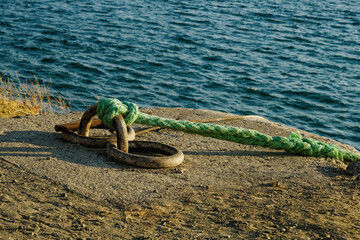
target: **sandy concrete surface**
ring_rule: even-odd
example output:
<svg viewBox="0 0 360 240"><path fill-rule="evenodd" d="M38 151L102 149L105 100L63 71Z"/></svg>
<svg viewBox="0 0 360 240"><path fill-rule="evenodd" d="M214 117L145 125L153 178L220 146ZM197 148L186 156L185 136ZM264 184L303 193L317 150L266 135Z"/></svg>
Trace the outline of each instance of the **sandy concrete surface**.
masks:
<svg viewBox="0 0 360 240"><path fill-rule="evenodd" d="M180 148L185 155L184 161L180 166L170 169L145 169L119 164L107 158L104 149L90 149L82 146L64 142L54 129L55 125L81 119L81 111L68 114L60 115L29 116L9 119L0 118L0 157L3 163L19 167L23 171L63 187L66 190L88 198L96 202L110 204L120 209L130 209L135 206L145 207L152 206L161 206L178 213L181 209L189 211L189 216L181 215L176 218L197 218L190 214L204 215L202 228L206 232L195 236L212 237L216 238L221 236L272 239L272 236L284 236L322 237L352 239L353 235L359 232L359 218L352 215L359 212L359 206L351 201L345 208L340 203L345 199L340 199L339 191L347 198L358 200L357 182L345 173L345 163L332 159L298 156L282 151L234 143L163 129L139 136L136 140L148 140L161 142ZM241 119L221 122L218 124L237 126L256 130L272 136L287 136L293 131L299 131L303 136L334 144L353 152L357 152L354 148L320 136L282 125L257 116L245 116ZM141 110L151 114L175 119L190 120L226 117L235 115L215 111L174 108L155 108ZM318 198L326 196L336 202L336 214L352 207L356 210L329 220L325 217L321 221L307 213L313 209L315 214L329 207L329 201L323 206ZM196 232L188 230L192 227L184 223L178 226L179 235L167 231L168 237L192 238ZM217 235L206 227L206 220L223 226L224 230L218 230L221 234ZM275 222L277 214L283 219L291 219L291 224ZM343 231L338 229L345 222L354 223ZM344 179L335 191L332 184L340 178ZM249 221L256 216L255 223L242 225L240 220ZM229 218L234 219L235 215L239 218L236 222L225 223ZM148 235L156 238L158 230L154 230ZM90 131L95 134L104 134L102 130ZM307 204L311 205L310 209L303 209ZM248 214L249 209L253 209L254 213ZM264 226L260 226L262 215ZM322 226L314 227L320 221ZM304 229L311 225L309 232ZM318 200L310 200L313 195ZM303 228L299 228L299 222L303 224ZM145 126L135 125L137 129ZM188 233L181 236L180 231ZM265 231L265 225L271 229ZM212 215L216 220L210 221ZM308 217L310 222L304 223Z"/></svg>

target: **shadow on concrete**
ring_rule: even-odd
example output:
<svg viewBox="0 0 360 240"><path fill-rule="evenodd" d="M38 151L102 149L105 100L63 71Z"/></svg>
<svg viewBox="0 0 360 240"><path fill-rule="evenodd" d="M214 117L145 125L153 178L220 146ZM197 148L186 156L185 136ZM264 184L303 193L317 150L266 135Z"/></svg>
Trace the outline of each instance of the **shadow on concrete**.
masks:
<svg viewBox="0 0 360 240"><path fill-rule="evenodd" d="M89 148L76 144L66 142L61 139L61 133L41 131L11 131L9 132L4 132L0 137L0 158L2 159L13 158L12 162L16 161L15 158L24 159L28 158L32 160L45 161L55 158L72 163L88 166L122 170L129 169L139 169L136 167L118 163L108 158L105 149L99 149ZM283 151L265 151L223 150L201 150L197 151L183 151L184 155L196 156L200 155L207 156L241 156L270 157L286 157L297 156L293 154ZM326 166L318 166L317 168L320 173L328 177L334 177L340 175L347 175L346 171L343 170L336 167Z"/></svg>
<svg viewBox="0 0 360 240"><path fill-rule="evenodd" d="M0 137L1 146L0 147L0 157L7 157L36 158L40 161L47 160L52 157L65 161L77 164L82 164L87 166L98 167L123 169L136 168L136 167L126 165L118 163L108 158L105 149L99 149L89 148L76 144L66 142L61 139L61 133L41 131L12 131L3 133ZM293 156L293 154L285 152L249 151L239 151L241 150L227 151L216 150L210 151L203 151L182 151L186 155L197 155L212 156L216 155L229 156L243 156L278 157Z"/></svg>
<svg viewBox="0 0 360 240"><path fill-rule="evenodd" d="M72 163L95 167L124 169L135 168L133 167L117 163L107 158L105 149L93 149L84 147L78 144L73 144L66 142L61 139L61 133L41 131L12 131L10 132L4 132L0 137L0 157L5 159L8 157L12 158L16 157L21 158L28 158L32 160L45 161L54 158Z"/></svg>

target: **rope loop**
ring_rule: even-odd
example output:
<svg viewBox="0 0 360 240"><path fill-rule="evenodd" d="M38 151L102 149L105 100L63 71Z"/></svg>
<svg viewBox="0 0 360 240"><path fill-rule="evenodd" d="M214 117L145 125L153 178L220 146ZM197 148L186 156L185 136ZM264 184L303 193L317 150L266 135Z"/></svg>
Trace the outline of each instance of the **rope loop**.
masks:
<svg viewBox="0 0 360 240"><path fill-rule="evenodd" d="M102 99L98 101L97 112L97 114L100 120L102 120L105 126L111 129L115 129L113 127L113 118L120 114L122 115L127 126L128 125L129 125L136 121L137 117L138 119L139 113L138 107L136 104L127 102L122 102L117 99L109 98L111 99Z"/></svg>
<svg viewBox="0 0 360 240"><path fill-rule="evenodd" d="M127 112L124 116L124 118L126 125L130 125L135 122L139 115L139 113L138 106L136 104L129 102L122 102L127 106L128 110Z"/></svg>

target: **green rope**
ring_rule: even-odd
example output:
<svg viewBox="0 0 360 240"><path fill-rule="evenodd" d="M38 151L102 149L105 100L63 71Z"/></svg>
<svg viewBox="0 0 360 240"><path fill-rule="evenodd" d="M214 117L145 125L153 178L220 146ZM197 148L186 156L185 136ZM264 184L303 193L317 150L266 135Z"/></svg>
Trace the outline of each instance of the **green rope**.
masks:
<svg viewBox="0 0 360 240"><path fill-rule="evenodd" d="M299 134L291 133L288 138L279 136L272 137L261 133L255 130L251 130L238 127L217 125L216 124L196 123L188 121L183 121L159 117L139 112L137 105L129 102L122 102L116 99L103 99L98 101L97 113L98 117L102 120L107 127L113 129L112 119L119 114L123 116L127 125L135 123L161 127L214 138L235 142L243 144L254 145L276 149L282 149L292 153L308 156L326 157L335 158L345 161L354 161L360 158L360 156L354 153L346 151L332 144L326 144L310 138L302 138Z"/></svg>

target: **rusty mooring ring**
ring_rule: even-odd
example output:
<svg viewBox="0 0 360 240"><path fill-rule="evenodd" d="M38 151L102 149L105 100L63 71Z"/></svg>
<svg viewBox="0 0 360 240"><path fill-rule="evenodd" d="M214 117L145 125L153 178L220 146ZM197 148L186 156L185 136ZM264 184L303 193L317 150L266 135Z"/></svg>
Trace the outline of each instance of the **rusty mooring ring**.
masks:
<svg viewBox="0 0 360 240"><path fill-rule="evenodd" d="M115 145L109 142L106 149L107 154L115 160L120 163L127 164L140 167L149 168L169 168L177 166L183 162L184 157L183 153L179 150L171 146L156 142L146 141L129 141L129 152L140 151L143 153L150 153L156 156L150 156L123 152L117 149ZM154 154L161 155L163 156L157 156Z"/></svg>
<svg viewBox="0 0 360 240"><path fill-rule="evenodd" d="M135 166L147 168L166 168L173 167L177 166L182 163L184 157L183 153L179 150L175 148L161 143L148 141L127 141L127 133L125 121L121 115L117 115L113 120L114 125L117 137L117 142L118 148L113 144L109 142L107 145L107 154L111 157L118 162ZM129 153L129 148L131 152L138 152L150 154L153 154L153 156Z"/></svg>
<svg viewBox="0 0 360 240"><path fill-rule="evenodd" d="M79 144L87 147L98 148L106 148L108 142L113 142L116 138L118 145L121 141L120 149L126 151L124 143L130 140L135 139L135 132L132 127L128 126L124 128L126 129L121 131L124 133L117 131L117 135L115 139L115 137L89 137L89 133L92 122L96 114L97 103L86 110L81 118L79 126L78 133L68 130L62 132L62 138L66 141L72 143ZM123 116L118 116L114 118L114 122L121 122L117 119Z"/></svg>
<svg viewBox="0 0 360 240"><path fill-rule="evenodd" d="M173 147L161 143L148 141L132 141L135 137L135 132L132 127L126 126L124 119L121 115L114 117L113 121L113 125L115 129L116 135L117 146L112 143L115 137L89 137L89 133L91 126L91 124L96 114L97 104L95 104L85 111L80 121L79 125L78 134L70 130L66 130L62 131L62 138L66 141L73 143L80 144L84 146L96 148L106 148L106 153L117 162L145 168L168 168L177 166L183 162L184 156L181 151ZM152 156L140 154L129 153L129 148L131 152L139 152L147 154L152 154Z"/></svg>

